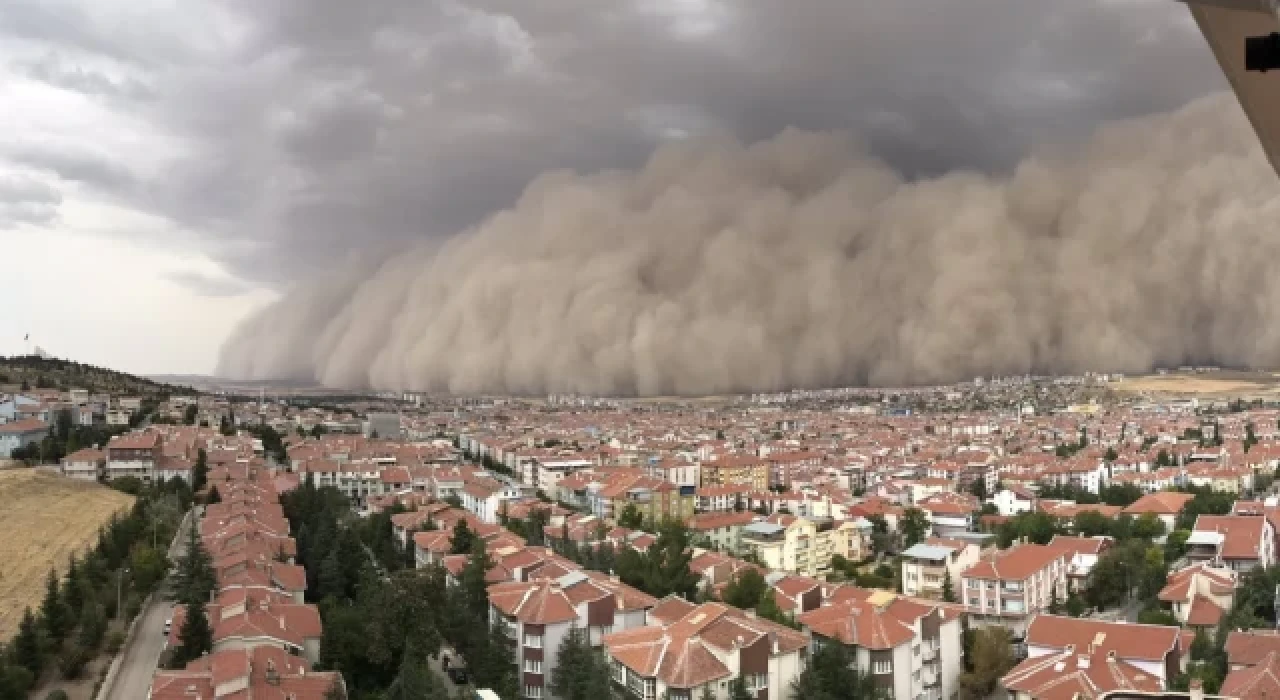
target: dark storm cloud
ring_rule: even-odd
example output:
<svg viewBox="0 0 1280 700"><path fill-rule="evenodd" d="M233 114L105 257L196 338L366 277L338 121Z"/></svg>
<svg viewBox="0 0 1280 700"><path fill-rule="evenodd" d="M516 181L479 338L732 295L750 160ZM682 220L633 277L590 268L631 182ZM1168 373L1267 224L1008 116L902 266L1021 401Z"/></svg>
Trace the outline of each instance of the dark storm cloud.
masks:
<svg viewBox="0 0 1280 700"><path fill-rule="evenodd" d="M0 148L0 156L10 161L38 170L51 173L63 180L83 183L108 192L119 194L127 193L137 185L137 179L124 165L105 156L81 150L72 150L31 144Z"/></svg>
<svg viewBox="0 0 1280 700"><path fill-rule="evenodd" d="M1008 169L1034 143L1077 138L1101 121L1168 109L1222 84L1183 6L1158 0L1144 2L1023 0L905 1L762 0L750 3L683 0L520 2L513 0L415 3L404 0L289 0L192 6L216 9L228 29L182 43L177 16L145 15L128 33L154 37L125 44L83 3L35 3L18 0L0 26L23 39L103 54L144 68L144 81L161 102L139 112L191 143L191 155L149 184L137 203L210 234L213 250L250 277L273 284L328 267L337 254L449 235L510 203L529 180L548 168L594 169L638 166L664 137L719 127L751 142L792 127L851 130L908 178L961 168ZM51 81L92 94L109 88L73 66L42 67ZM259 244L272 253L244 254L246 243Z"/></svg>

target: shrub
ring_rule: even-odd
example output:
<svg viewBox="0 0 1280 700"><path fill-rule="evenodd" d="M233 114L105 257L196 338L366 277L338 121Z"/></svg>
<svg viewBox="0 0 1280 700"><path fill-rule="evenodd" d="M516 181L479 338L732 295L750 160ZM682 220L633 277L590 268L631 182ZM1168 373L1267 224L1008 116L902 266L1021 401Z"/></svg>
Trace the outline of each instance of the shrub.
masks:
<svg viewBox="0 0 1280 700"><path fill-rule="evenodd" d="M112 630L106 637L106 651L110 654L117 654L122 647L125 639L124 633L118 630Z"/></svg>
<svg viewBox="0 0 1280 700"><path fill-rule="evenodd" d="M78 645L73 645L63 654L60 664L60 669L64 678L71 679L77 679L83 671L89 660L89 654L87 650Z"/></svg>

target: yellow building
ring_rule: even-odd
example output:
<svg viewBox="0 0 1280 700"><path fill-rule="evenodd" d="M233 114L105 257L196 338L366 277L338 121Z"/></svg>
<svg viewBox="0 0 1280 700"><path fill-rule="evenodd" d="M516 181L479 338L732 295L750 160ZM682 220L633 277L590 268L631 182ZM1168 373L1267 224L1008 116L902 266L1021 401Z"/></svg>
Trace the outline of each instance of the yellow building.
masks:
<svg viewBox="0 0 1280 700"><path fill-rule="evenodd" d="M767 462L755 456L726 456L716 461L706 462L701 465L701 486L743 485L760 490L769 489L769 466Z"/></svg>
<svg viewBox="0 0 1280 700"><path fill-rule="evenodd" d="M741 544L744 551L754 551L765 567L812 577L824 578L829 570L832 556L838 554L852 560L862 559L863 550L863 534L852 521L816 523L802 517L782 515L771 517L767 522L753 523L742 528Z"/></svg>

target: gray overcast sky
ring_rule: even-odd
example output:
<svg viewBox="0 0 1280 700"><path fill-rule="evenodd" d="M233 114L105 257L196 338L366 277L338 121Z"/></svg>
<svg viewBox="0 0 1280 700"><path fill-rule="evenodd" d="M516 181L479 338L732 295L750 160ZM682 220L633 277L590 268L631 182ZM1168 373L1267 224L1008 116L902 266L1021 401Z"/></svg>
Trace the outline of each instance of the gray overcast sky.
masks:
<svg viewBox="0 0 1280 700"><path fill-rule="evenodd" d="M735 0L271 0L5 0L0 20L0 231L11 291L0 304L0 355L23 351L23 334L55 354L141 372L208 372L222 340L238 319L269 301L288 284L363 259L375 259L418 237L446 237L512 201L529 178L546 169L635 167L661 141L722 129L747 140L769 137L786 127L850 130L903 173L917 177L962 168L999 172L1036 143L1070 141L1106 120L1165 110L1225 86L1184 6L1170 0Z"/></svg>

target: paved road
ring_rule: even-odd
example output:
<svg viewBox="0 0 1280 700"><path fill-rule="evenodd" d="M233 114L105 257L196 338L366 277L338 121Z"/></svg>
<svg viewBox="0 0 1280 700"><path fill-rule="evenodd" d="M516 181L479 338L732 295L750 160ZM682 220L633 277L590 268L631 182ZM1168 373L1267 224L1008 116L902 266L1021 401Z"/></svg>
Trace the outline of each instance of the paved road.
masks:
<svg viewBox="0 0 1280 700"><path fill-rule="evenodd" d="M157 596L154 602L140 613L140 620L133 643L125 650L119 674L106 700L142 700L148 696L152 678L165 642L163 627L172 612L173 604Z"/></svg>
<svg viewBox="0 0 1280 700"><path fill-rule="evenodd" d="M164 622L172 616L174 604L158 592L148 606L141 611L135 636L123 651L124 655L116 680L105 700L142 700L148 696L152 678L165 645ZM187 530L195 520L194 513L189 513L171 544L169 556L171 561L176 563L184 554Z"/></svg>

